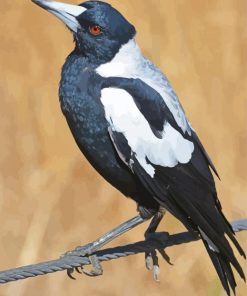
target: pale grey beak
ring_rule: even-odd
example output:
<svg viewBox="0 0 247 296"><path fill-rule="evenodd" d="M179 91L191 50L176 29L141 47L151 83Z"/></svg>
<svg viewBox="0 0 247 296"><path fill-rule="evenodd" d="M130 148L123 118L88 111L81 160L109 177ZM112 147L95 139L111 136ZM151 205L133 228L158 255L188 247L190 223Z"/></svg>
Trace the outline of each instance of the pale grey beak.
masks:
<svg viewBox="0 0 247 296"><path fill-rule="evenodd" d="M32 0L32 2L33 2L51 13L57 17L65 23L67 27L76 33L80 25L76 18L77 17L81 14L87 10L87 9L81 6L69 4L58 2L46 0Z"/></svg>

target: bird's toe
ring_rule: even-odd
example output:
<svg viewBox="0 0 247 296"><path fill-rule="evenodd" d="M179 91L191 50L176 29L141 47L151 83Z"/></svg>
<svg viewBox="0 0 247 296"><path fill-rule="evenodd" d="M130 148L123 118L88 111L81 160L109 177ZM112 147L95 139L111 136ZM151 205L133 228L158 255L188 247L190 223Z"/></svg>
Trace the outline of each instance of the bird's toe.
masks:
<svg viewBox="0 0 247 296"><path fill-rule="evenodd" d="M82 267L82 272L86 275L92 277L99 276L103 274L103 270L99 260L97 256L95 255L91 255L93 256L89 256L90 261L93 268L92 270L86 270L86 269Z"/></svg>
<svg viewBox="0 0 247 296"><path fill-rule="evenodd" d="M154 265L153 268L153 277L156 282L160 282L160 269L158 265Z"/></svg>

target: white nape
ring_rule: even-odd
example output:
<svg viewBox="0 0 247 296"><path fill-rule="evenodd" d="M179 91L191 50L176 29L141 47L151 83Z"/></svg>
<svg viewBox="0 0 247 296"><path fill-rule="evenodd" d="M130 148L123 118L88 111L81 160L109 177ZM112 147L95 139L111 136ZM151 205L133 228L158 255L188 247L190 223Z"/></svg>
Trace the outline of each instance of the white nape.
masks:
<svg viewBox="0 0 247 296"><path fill-rule="evenodd" d="M138 108L135 103L132 96L125 90L113 88L104 88L101 92L101 101L104 107L107 120L113 130L122 133L125 137L131 149L135 154L136 158L148 174L152 177L154 176L155 170L153 166L145 160L148 159L152 164L168 167L173 167L180 163L186 163L190 161L194 148L194 144L186 139L184 139L182 135L168 123L164 124L163 134L161 139L156 137L150 127L148 122Z"/></svg>
<svg viewBox="0 0 247 296"><path fill-rule="evenodd" d="M191 128L181 105L168 80L158 68L147 59L143 57L143 56L134 38L127 43L122 46L119 51L111 61L107 63L100 65L96 70L97 73L103 77L117 77L134 78L138 78L157 91L161 96L165 102L170 111L173 115L178 125L183 131L185 133L191 134Z"/></svg>

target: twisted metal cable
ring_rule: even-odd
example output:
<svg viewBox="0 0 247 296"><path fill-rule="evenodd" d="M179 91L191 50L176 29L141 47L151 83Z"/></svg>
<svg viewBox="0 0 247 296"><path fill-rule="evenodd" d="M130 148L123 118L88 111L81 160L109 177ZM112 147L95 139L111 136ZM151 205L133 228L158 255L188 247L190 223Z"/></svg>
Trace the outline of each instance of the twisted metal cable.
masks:
<svg viewBox="0 0 247 296"><path fill-rule="evenodd" d="M118 247L101 250L94 253L100 262L107 261L140 253L149 252L156 249L163 249L172 246L199 240L199 237L192 233L186 232L170 235L164 232L160 235L149 239L145 241L141 241L136 243ZM38 276L65 270L67 270L91 264L89 257L81 257L68 253L58 259L36 264L26 266L7 270L0 272L0 284L4 284L10 282ZM231 223L235 233L243 230L247 230L247 219L242 219Z"/></svg>

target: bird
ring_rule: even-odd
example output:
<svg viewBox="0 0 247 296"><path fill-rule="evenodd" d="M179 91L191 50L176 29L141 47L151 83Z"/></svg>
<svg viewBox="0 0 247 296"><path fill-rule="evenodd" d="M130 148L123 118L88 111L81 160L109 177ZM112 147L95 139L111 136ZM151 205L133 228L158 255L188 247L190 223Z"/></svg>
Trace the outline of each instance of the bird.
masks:
<svg viewBox="0 0 247 296"><path fill-rule="evenodd" d="M74 36L75 48L68 56L63 66L59 88L59 96L61 108L73 136L79 148L90 163L106 181L119 190L123 195L136 201L139 217L125 223L125 231L153 217L153 219L145 235L155 232L166 211L175 216L189 231L194 233L201 239L214 266L223 287L228 295L235 291L236 283L232 267L237 271L241 278L245 280L245 275L229 242L230 240L241 255L246 258L245 254L237 240L231 225L223 213L221 204L218 197L213 174L219 177L214 165L189 121L181 104L169 81L162 71L143 55L136 41L136 28L122 14L108 3L100 1L87 1L77 5L45 0L31 0L36 4L58 17L68 28ZM104 237L104 244L123 232L120 227ZM103 244L98 241L86 249L89 255ZM154 259L153 254L146 254L146 259Z"/></svg>

